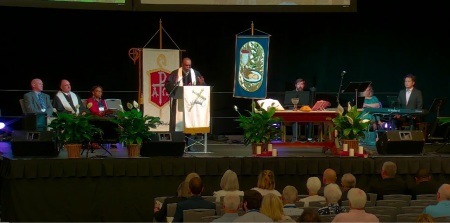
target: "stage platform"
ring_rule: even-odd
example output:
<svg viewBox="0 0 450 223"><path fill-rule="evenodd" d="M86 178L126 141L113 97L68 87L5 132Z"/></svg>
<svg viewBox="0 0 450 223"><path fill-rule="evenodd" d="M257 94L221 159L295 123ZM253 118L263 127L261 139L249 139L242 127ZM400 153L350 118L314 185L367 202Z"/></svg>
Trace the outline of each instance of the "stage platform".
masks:
<svg viewBox="0 0 450 223"><path fill-rule="evenodd" d="M231 135L227 141L208 141L208 152L204 154L202 146L195 146L196 152L185 153L182 157L150 157L128 158L125 149L119 144L109 150L113 156L100 157L106 153L101 148L89 154L87 158L67 159L67 154L63 149L56 158L17 158L12 156L8 142L0 142L0 149L2 153L0 170L2 185L1 191L2 209L2 221L36 221L47 222L51 221L70 222L95 221L150 222L153 217L153 197L174 195L179 183L192 171L201 174L205 188L204 195L212 195L213 191L220 190L219 184L223 173L228 169L234 170L238 175L241 190L255 188L259 172L265 169L274 170L276 181L276 189L280 191L287 185L294 185L302 195L306 193L306 180L313 175L321 178L323 171L327 168L335 168L339 179L345 173L353 173L357 178L357 186L365 189L374 181L379 180L381 167L385 161L395 161L398 166L398 176L410 183L414 183L413 178L415 172L420 168L429 168L435 180L441 183L450 182L450 156L447 152L450 146L426 144L423 155L377 155L374 147L366 147L366 150L373 153L367 158L359 157L342 157L333 155L328 151L323 154L321 148L302 148L301 143L284 147L275 147L279 152L277 157L252 157L251 147L243 145Z"/></svg>

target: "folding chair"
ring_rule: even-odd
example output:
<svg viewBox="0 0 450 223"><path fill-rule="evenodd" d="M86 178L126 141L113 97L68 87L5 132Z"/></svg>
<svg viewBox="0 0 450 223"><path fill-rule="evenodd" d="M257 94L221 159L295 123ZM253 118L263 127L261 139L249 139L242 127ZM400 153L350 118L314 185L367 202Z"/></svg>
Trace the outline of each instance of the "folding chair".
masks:
<svg viewBox="0 0 450 223"><path fill-rule="evenodd" d="M183 222L201 222L203 221L202 217L211 216L212 216L216 215L215 210L216 209L191 209L187 210L184 210L183 213Z"/></svg>
<svg viewBox="0 0 450 223"><path fill-rule="evenodd" d="M410 214L414 213L418 213L418 214L422 213L426 206L404 206L406 207L401 207L400 210L399 214L406 214L410 213Z"/></svg>
<svg viewBox="0 0 450 223"><path fill-rule="evenodd" d="M397 222L415 222L417 221L417 217L421 214L419 213L408 213L404 214L398 214L396 220L397 218Z"/></svg>
<svg viewBox="0 0 450 223"><path fill-rule="evenodd" d="M410 206L423 206L434 205L438 203L439 202L435 199L433 200L411 200Z"/></svg>
<svg viewBox="0 0 450 223"><path fill-rule="evenodd" d="M395 222L396 220L396 216L398 213L397 207L385 206L374 206L372 207L366 207L365 210L367 213L371 213L376 215L378 218L378 215L386 215L390 216L390 220L384 222ZM380 221L381 222L382 222L381 218Z"/></svg>
<svg viewBox="0 0 450 223"><path fill-rule="evenodd" d="M388 195L383 195L383 200L403 200L408 202L408 206L409 205L412 198L412 195L400 194L392 194Z"/></svg>
<svg viewBox="0 0 450 223"><path fill-rule="evenodd" d="M334 218L336 215L322 215L320 216L321 222L332 222Z"/></svg>
<svg viewBox="0 0 450 223"><path fill-rule="evenodd" d="M436 200L436 194L419 194L417 195L416 196L416 200Z"/></svg>

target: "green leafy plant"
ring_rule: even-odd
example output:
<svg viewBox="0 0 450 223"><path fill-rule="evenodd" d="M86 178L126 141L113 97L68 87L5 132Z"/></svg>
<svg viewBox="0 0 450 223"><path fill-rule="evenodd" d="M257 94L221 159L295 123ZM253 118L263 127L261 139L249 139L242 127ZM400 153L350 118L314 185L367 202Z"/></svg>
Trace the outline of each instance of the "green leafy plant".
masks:
<svg viewBox="0 0 450 223"><path fill-rule="evenodd" d="M369 113L362 115L362 111L358 111L356 106L351 106L349 102L347 112L344 112L344 108L339 104L337 110L338 114L335 118L331 119L334 124L333 128L331 128L332 131L336 130L338 133L338 139L347 139L354 140L363 139L365 136L364 131L367 131L370 124L370 120L365 118Z"/></svg>
<svg viewBox="0 0 450 223"><path fill-rule="evenodd" d="M127 102L128 111L121 110L116 113L116 117L110 121L118 125L117 131L119 132L119 141L128 144L141 144L145 141L150 139L151 136L156 133L150 131L150 129L155 128L161 124L160 118L151 116L145 115L140 111L138 103L134 100L132 104Z"/></svg>
<svg viewBox="0 0 450 223"><path fill-rule="evenodd" d="M55 108L54 112L57 114L55 119L50 122L49 126L56 134L57 139L59 143L64 144L81 144L89 142L92 140L94 136L99 136L99 137L103 134L102 130L94 125L89 123L90 118L92 117L88 114L83 116L74 114L64 113L56 113Z"/></svg>
<svg viewBox="0 0 450 223"><path fill-rule="evenodd" d="M277 135L281 134L282 132L281 128L276 128L276 125L283 121L281 117L273 117L276 111L275 107L269 106L267 110L262 108L257 109L254 100L252 103L252 111L247 111L249 115L247 116L241 114L236 106L234 106L235 110L238 112L239 116L235 121L239 122L239 127L243 129L244 133L244 144L246 145L258 143L269 143L271 140L276 139Z"/></svg>

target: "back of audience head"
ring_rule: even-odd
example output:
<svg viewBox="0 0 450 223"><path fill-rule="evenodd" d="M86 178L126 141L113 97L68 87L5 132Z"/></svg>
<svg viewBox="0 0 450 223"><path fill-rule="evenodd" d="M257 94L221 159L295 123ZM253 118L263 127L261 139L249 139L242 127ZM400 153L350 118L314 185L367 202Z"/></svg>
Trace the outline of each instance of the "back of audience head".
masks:
<svg viewBox="0 0 450 223"><path fill-rule="evenodd" d="M278 221L283 219L284 216L283 211L283 205L281 199L277 196L271 193L269 193L264 196L263 197L260 212L265 215L269 217L274 221Z"/></svg>
<svg viewBox="0 0 450 223"><path fill-rule="evenodd" d="M305 208L302 214L298 217L297 222L321 222L321 219L319 215L317 210L309 208Z"/></svg>
<svg viewBox="0 0 450 223"><path fill-rule="evenodd" d="M416 221L419 222L435 222L434 218L430 215L425 213L422 213L418 216Z"/></svg>
<svg viewBox="0 0 450 223"><path fill-rule="evenodd" d="M342 195L342 191L341 190L337 184L332 183L325 186L324 191L324 196L326 199L327 203L338 203Z"/></svg>
<svg viewBox="0 0 450 223"><path fill-rule="evenodd" d="M323 176L323 182L324 184L335 183L337 179L337 176L335 170L331 169L332 168L328 168L324 171Z"/></svg>
<svg viewBox="0 0 450 223"><path fill-rule="evenodd" d="M416 182L428 181L431 180L431 177L429 173L428 169L424 168L422 168L418 170L415 177Z"/></svg>
<svg viewBox="0 0 450 223"><path fill-rule="evenodd" d="M342 187L348 189L348 188L352 188L356 187L356 179L354 175L350 173L347 173L343 175L341 179L341 183Z"/></svg>
<svg viewBox="0 0 450 223"><path fill-rule="evenodd" d="M237 175L234 171L230 170L227 170L223 175L221 179L220 184L221 189L225 190L226 191L232 191L239 190L239 183Z"/></svg>
<svg viewBox="0 0 450 223"><path fill-rule="evenodd" d="M239 210L240 206L240 199L239 195L230 193L229 193L225 195L223 199L223 207L226 212L236 212Z"/></svg>
<svg viewBox="0 0 450 223"><path fill-rule="evenodd" d="M189 189L193 195L201 195L202 191L203 191L203 187L202 180L198 177L193 177L189 182Z"/></svg>
<svg viewBox="0 0 450 223"><path fill-rule="evenodd" d="M319 178L317 177L309 177L306 184L309 194L317 194L321 187L321 182Z"/></svg>
<svg viewBox="0 0 450 223"><path fill-rule="evenodd" d="M442 184L439 188L437 194L437 200L440 201L450 200L450 184Z"/></svg>
<svg viewBox="0 0 450 223"><path fill-rule="evenodd" d="M296 188L293 186L289 185L285 187L282 192L282 200L284 204L294 204L298 199L298 192Z"/></svg>
<svg viewBox="0 0 450 223"><path fill-rule="evenodd" d="M351 209L363 209L365 206L367 201L367 197L366 193L362 190L358 188L351 188L349 191L347 196L349 201L349 205Z"/></svg>
<svg viewBox="0 0 450 223"><path fill-rule="evenodd" d="M200 178L199 174L196 173L196 172L192 172L190 173L185 177L185 181L189 183L192 178L196 177Z"/></svg>
<svg viewBox="0 0 450 223"><path fill-rule="evenodd" d="M394 178L397 172L397 167L395 163L390 161L387 161L383 163L382 169L381 173L383 178Z"/></svg>
<svg viewBox="0 0 450 223"><path fill-rule="evenodd" d="M255 190L246 190L244 193L243 201L244 205L244 209L247 210L245 211L254 209L259 210L261 206L262 200L262 194Z"/></svg>
<svg viewBox="0 0 450 223"><path fill-rule="evenodd" d="M264 170L259 174L258 178L257 187L262 189L273 190L275 189L275 177L273 171L269 170Z"/></svg>
<svg viewBox="0 0 450 223"><path fill-rule="evenodd" d="M179 197L183 197L187 198L191 196L191 195L189 187L189 183L185 181L181 182L177 190L178 196Z"/></svg>

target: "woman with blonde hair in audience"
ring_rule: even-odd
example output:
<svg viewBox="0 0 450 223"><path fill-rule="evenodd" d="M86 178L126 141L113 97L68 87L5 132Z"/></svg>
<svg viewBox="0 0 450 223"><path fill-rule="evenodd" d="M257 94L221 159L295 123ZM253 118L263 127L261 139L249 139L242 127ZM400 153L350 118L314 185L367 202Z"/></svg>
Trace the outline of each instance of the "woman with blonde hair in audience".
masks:
<svg viewBox="0 0 450 223"><path fill-rule="evenodd" d="M223 175L220 182L220 186L222 190L216 191L212 195L216 198L216 202L220 202L221 201L221 197L223 197L227 194L237 194L237 195L242 197L244 196L244 192L240 190L239 189L239 183L237 175L234 171L230 170L227 170Z"/></svg>
<svg viewBox="0 0 450 223"><path fill-rule="evenodd" d="M263 196L262 205L261 203L260 213L261 213L269 217L275 222L295 222L290 216L284 215L283 208L283 204L280 198L274 194L272 193L268 193L267 195Z"/></svg>
<svg viewBox="0 0 450 223"><path fill-rule="evenodd" d="M272 170L264 170L259 174L258 178L257 187L253 188L252 189L252 190L256 190L261 193L262 196L265 196L267 194L272 193L281 198L281 194L279 191L275 190L275 176Z"/></svg>
<svg viewBox="0 0 450 223"><path fill-rule="evenodd" d="M198 173L194 172L192 172L188 174L185 179L185 180L188 184L192 178L197 177L201 179L201 178Z"/></svg>
<svg viewBox="0 0 450 223"><path fill-rule="evenodd" d="M417 218L417 222L436 222L434 218L430 215L425 213L420 214Z"/></svg>

